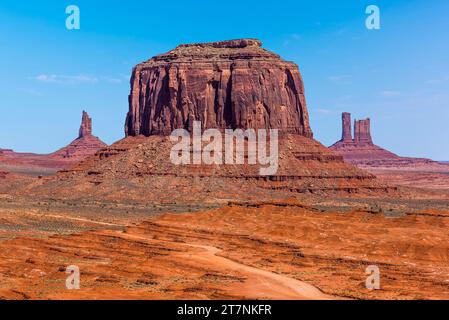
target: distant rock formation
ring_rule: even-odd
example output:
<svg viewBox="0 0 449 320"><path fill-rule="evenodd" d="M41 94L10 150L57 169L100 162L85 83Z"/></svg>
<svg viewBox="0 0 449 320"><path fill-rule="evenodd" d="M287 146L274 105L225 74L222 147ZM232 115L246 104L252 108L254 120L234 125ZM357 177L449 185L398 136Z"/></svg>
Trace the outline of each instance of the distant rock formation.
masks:
<svg viewBox="0 0 449 320"><path fill-rule="evenodd" d="M165 54L160 55L136 66L133 70L129 100L129 111L126 118L125 129L126 136L151 135L170 135L174 129L183 128L188 130L192 128L193 121L201 121L204 129L210 128L223 129L249 128L260 129L276 128L285 133L298 134L307 137L312 137L301 74L296 64L282 60L278 55L261 48L262 44L258 39L241 39L221 42L190 44L184 44Z"/></svg>
<svg viewBox="0 0 449 320"><path fill-rule="evenodd" d="M342 133L342 142L352 143L353 141L351 125L351 114L346 112L342 114L342 122L343 126Z"/></svg>
<svg viewBox="0 0 449 320"><path fill-rule="evenodd" d="M354 120L354 139L352 133L351 118L351 114L345 111L342 115L342 139L333 146L332 147L337 146L335 147L351 146L358 145L356 146L369 145L373 145L373 141L371 135L371 122L369 118L362 120Z"/></svg>
<svg viewBox="0 0 449 320"><path fill-rule="evenodd" d="M86 111L83 111L82 118L82 122L80 127L78 139L80 139L87 136L91 136L92 134L92 119L91 119Z"/></svg>
<svg viewBox="0 0 449 320"><path fill-rule="evenodd" d="M342 139L329 148L333 150L338 154L342 155L347 162L363 168L376 167L390 167L424 165L429 165L437 164L436 162L429 159L401 157L374 144L371 134L371 123L370 119L358 120L354 120L354 139L352 139L351 117L350 113L346 112L342 114Z"/></svg>
<svg viewBox="0 0 449 320"><path fill-rule="evenodd" d="M96 153L100 149L106 147L107 145L97 137L92 135L92 120L86 111L83 111L81 124L78 138L73 141L67 146L61 149L50 155L50 157L55 158L59 158L77 162L82 160L87 157Z"/></svg>
<svg viewBox="0 0 449 320"><path fill-rule="evenodd" d="M373 145L373 141L371 135L371 133L370 118L363 120L355 120L354 129L354 143L358 145Z"/></svg>
<svg viewBox="0 0 449 320"><path fill-rule="evenodd" d="M108 146L98 138L92 135L92 121L87 112L83 111L82 119L78 138L73 141L67 146L51 154L17 153L11 150L2 149L0 153L0 169L5 169L11 172L29 175L45 175L52 174L59 170L67 168L77 163L94 154L100 149Z"/></svg>
<svg viewBox="0 0 449 320"><path fill-rule="evenodd" d="M130 104L125 127L127 137L119 141L72 167L62 171L32 189L27 189L28 193L74 200L93 199L123 200L147 203L221 203L233 200L283 199L299 194L318 194L349 193L372 194L392 192L397 190L378 181L374 175L354 167L312 138L302 80L297 66L262 48L260 41L249 39L201 44L182 45L164 55L158 56L134 68L131 80ZM268 176L261 176L260 165L248 163L248 159L242 164L230 163L209 165L204 163L185 165L174 164L170 159L172 149L175 143L168 137L174 129L181 128L189 130L194 121L201 121L203 129L210 128L224 129L273 128L281 130L277 154L278 170ZM190 149L190 156L196 152Z"/></svg>

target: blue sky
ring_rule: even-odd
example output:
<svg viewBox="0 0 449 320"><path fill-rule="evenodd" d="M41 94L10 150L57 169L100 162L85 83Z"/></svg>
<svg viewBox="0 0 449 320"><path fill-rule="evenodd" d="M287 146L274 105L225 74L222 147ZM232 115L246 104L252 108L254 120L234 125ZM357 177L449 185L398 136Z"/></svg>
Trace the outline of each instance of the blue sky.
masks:
<svg viewBox="0 0 449 320"><path fill-rule="evenodd" d="M124 136L123 124L128 107L129 77L134 65L173 48L180 43L214 41L246 37L262 39L265 47L298 64L303 75L312 127L316 138L327 146L341 138L340 113L344 111L352 112L355 118L371 117L374 142L401 155L427 157L439 160L449 160L449 12L449 0L435 0L309 1L190 1L107 1L99 0L45 1L1 0L0 5L0 147L42 153L53 151L67 144L76 137L83 108L90 113L94 121L94 133L109 144ZM381 30L366 30L365 25L365 8L372 3L381 8ZM65 27L65 8L72 4L79 5L81 12L81 29L69 31Z"/></svg>

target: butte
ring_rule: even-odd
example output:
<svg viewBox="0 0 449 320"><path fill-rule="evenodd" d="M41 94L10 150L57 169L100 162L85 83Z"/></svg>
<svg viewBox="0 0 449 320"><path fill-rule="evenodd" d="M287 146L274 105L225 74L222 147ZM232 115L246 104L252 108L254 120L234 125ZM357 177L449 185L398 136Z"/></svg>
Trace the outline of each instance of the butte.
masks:
<svg viewBox="0 0 449 320"><path fill-rule="evenodd" d="M82 119L78 137L68 145L53 153L48 154L21 153L10 150L0 149L0 169L20 174L31 175L51 175L62 169L68 168L94 154L100 149L108 146L98 138L92 135L92 120L87 113L83 111Z"/></svg>
<svg viewBox="0 0 449 320"><path fill-rule="evenodd" d="M389 151L373 143L371 132L371 119L354 120L354 139L352 136L352 129L351 114L346 112L342 114L342 139L330 147L335 153L340 155L349 163L353 165L366 170L387 181L391 184L429 189L449 189L449 165L426 158L404 157Z"/></svg>
<svg viewBox="0 0 449 320"><path fill-rule="evenodd" d="M43 182L27 191L66 199L123 200L150 203L218 203L236 200L261 200L280 199L301 194L374 194L389 192L393 189L378 182L375 176L344 162L343 157L334 153L315 140L310 126L303 81L298 66L263 48L260 40L250 39L235 40L209 43L183 44L165 54L159 55L134 67L130 82L129 109L125 123L125 138L100 151L73 167ZM271 176L259 176L259 165L173 165L170 160L170 151L174 143L168 137L173 130L181 128L190 130L194 121L200 121L203 129L278 129L281 137L279 143L279 168L276 174Z"/></svg>

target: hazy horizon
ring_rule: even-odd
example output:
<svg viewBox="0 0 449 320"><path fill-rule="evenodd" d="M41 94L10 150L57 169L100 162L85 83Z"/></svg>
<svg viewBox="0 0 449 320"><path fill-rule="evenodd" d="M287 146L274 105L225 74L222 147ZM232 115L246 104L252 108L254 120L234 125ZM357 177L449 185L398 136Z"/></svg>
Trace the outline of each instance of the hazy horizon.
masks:
<svg viewBox="0 0 449 320"><path fill-rule="evenodd" d="M449 160L449 60L448 22L449 3L443 0L427 1L356 1L341 4L334 1L287 1L282 3L244 2L229 1L228 6L202 1L192 3L173 1L169 3L140 1L125 4L119 1L78 1L55 4L49 0L36 3L6 0L0 3L0 20L2 24L0 63L3 77L0 84L2 125L0 129L0 147L21 152L50 153L66 145L78 136L82 110L86 110L93 119L93 133L109 144L124 137L124 121L128 109L129 79L133 66L156 55L170 50L182 43L207 42L241 38L259 38L264 47L298 64L303 77L312 129L317 140L328 146L341 138L341 112L352 112L353 119L371 118L374 143L402 156L423 157L441 161ZM79 5L81 12L81 29L69 31L65 26L65 8L71 4ZM365 29L365 8L371 3L381 8L381 30Z"/></svg>

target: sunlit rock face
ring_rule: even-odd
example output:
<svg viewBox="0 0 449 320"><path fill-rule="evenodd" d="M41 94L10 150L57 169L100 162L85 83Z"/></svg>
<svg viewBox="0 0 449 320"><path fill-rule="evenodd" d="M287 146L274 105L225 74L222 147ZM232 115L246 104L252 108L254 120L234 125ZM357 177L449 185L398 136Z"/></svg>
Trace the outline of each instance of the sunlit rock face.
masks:
<svg viewBox="0 0 449 320"><path fill-rule="evenodd" d="M175 129L181 128L190 130L194 121L201 121L203 129L211 128L224 129L248 128L259 129L278 129L282 132L310 137L313 135L310 127L302 77L296 64L285 61L275 54L262 48L260 41L252 38L219 42L181 45L166 54L159 55L135 67L131 79L131 92L129 98L129 111L126 119L125 130L127 136L149 135L168 135Z"/></svg>

